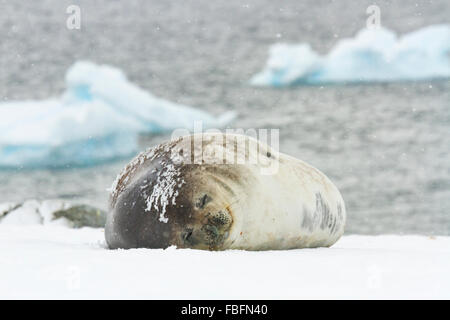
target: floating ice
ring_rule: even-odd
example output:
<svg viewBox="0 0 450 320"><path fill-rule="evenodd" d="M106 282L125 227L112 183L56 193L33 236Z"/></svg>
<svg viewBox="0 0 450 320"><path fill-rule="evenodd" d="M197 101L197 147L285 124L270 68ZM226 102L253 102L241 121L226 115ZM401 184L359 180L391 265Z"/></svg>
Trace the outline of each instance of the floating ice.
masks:
<svg viewBox="0 0 450 320"><path fill-rule="evenodd" d="M407 34L399 38L392 32L384 28L372 29L362 29L354 38L344 39L338 42L327 55L323 56L317 53L307 44L275 44L270 49L269 57L265 69L251 78L251 84L263 86L285 86L299 84L313 84L347 82L364 82L407 81L450 77L450 25L432 25Z"/></svg>
<svg viewBox="0 0 450 320"><path fill-rule="evenodd" d="M91 165L110 160L131 155L138 150L137 140L140 133L158 133L180 128L192 129L194 121L201 121L204 127L222 127L234 117L234 113L230 111L217 119L205 112L183 105L170 102L156 97L131 83L119 69L104 65L98 65L88 62L78 62L68 70L66 77L67 88L61 98L38 101L29 101L11 102L0 104L0 167L40 167L44 166L61 167L69 165Z"/></svg>

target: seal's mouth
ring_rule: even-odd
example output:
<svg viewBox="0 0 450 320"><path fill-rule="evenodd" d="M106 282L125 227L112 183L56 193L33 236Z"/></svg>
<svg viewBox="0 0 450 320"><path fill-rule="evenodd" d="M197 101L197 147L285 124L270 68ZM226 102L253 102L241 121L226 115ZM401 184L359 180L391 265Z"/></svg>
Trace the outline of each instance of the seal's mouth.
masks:
<svg viewBox="0 0 450 320"><path fill-rule="evenodd" d="M184 246L190 248L214 250L220 250L222 244L228 237L233 220L228 208L227 208L214 212L207 212L201 222L197 225L188 226L181 234L181 239Z"/></svg>

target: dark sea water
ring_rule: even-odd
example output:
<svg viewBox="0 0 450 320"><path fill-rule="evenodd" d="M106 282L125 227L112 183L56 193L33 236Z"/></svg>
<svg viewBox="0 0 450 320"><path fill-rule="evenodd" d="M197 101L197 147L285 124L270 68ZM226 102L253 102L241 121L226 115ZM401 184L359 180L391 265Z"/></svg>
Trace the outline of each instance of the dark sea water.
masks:
<svg viewBox="0 0 450 320"><path fill-rule="evenodd" d="M366 9L372 1L296 1L292 0L226 1L199 0L195 1L10 1L0 0L0 97L5 100L41 99L59 95L64 89L64 73L73 62L83 59L120 67L133 82L160 97L199 108L215 114L234 109L240 114L231 126L237 128L280 128L280 151L302 159L318 168L330 177L341 191L347 206L348 219L347 232L364 234L401 233L437 234L450 235L450 81L446 80L411 83L317 86L305 86L285 89L255 88L248 85L249 78L262 68L267 58L269 46L276 42L308 42L321 53L327 52L340 38L351 37L366 24ZM62 198L106 208L108 195L107 189L127 160L89 168L70 168L66 170L26 170L0 171L0 202L37 199ZM432 24L450 23L450 1L376 1L381 10L381 24L401 34ZM81 6L81 30L67 30L66 25L66 7L73 3ZM170 137L162 135L142 138L143 149Z"/></svg>

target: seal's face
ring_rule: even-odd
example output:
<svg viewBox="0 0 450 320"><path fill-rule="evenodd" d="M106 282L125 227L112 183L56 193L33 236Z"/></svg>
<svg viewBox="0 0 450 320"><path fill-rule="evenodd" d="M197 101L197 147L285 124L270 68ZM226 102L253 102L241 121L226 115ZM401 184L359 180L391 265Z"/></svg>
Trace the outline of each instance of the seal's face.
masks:
<svg viewBox="0 0 450 320"><path fill-rule="evenodd" d="M186 222L181 229L177 231L178 237L177 246L179 247L200 249L219 250L224 241L228 238L233 221L232 215L229 203L219 195L215 189L202 187L200 192L192 192L192 199L189 205L192 209L188 213Z"/></svg>
<svg viewBox="0 0 450 320"><path fill-rule="evenodd" d="M166 248L172 245L182 248L188 248L212 250L220 250L224 241L228 238L233 222L233 218L231 206L232 195L223 184L217 183L217 177L202 166L194 165L183 165L179 167L165 166L161 167L157 162L153 162L151 167L145 168L144 172L120 192L109 213L105 230L107 242L110 248Z"/></svg>

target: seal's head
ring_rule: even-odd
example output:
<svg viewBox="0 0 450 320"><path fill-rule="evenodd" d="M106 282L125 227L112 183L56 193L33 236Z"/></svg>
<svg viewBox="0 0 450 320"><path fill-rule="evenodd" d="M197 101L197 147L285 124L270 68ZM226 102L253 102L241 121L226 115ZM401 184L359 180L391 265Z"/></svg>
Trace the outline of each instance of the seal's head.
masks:
<svg viewBox="0 0 450 320"><path fill-rule="evenodd" d="M192 171L193 176L195 175L198 177L192 185L195 185L191 192L187 192L187 197L180 197L179 207L175 210L175 214L178 218L177 227L174 228L174 243L178 247L215 250L220 250L229 237L233 221L233 215L231 207L230 197L223 193L223 189L216 185L209 179L208 174L204 175L201 182L197 180L201 169L197 168ZM188 181L193 181L189 178Z"/></svg>
<svg viewBox="0 0 450 320"><path fill-rule="evenodd" d="M213 250L221 250L229 239L234 223L232 206L236 198L232 185L240 176L235 171L235 166L207 164L186 163L177 158L182 156L173 150L180 144L179 140L160 145L138 156L124 169L113 185L110 201L110 211L108 215L105 230L106 241L110 248L166 248L172 245L182 248L189 248Z"/></svg>

